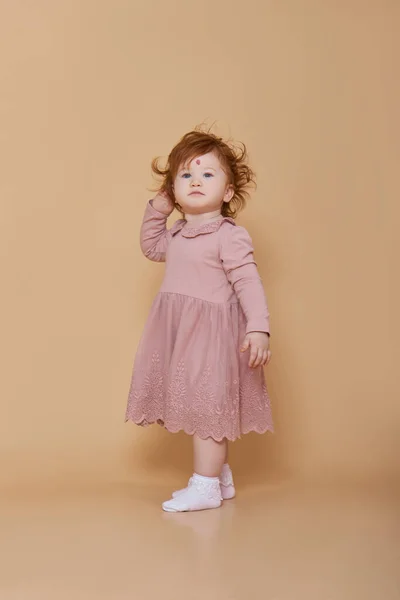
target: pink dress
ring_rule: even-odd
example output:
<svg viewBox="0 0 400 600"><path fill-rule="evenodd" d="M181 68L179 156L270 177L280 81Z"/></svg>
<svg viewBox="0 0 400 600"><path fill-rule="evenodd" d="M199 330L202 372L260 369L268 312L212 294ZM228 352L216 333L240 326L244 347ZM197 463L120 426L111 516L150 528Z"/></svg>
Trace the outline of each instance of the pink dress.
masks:
<svg viewBox="0 0 400 600"><path fill-rule="evenodd" d="M151 261L166 261L165 277L160 290L153 303L135 358L125 419L143 426L157 422L171 432L184 431L205 438L236 440L242 434L252 431L262 433L273 428L270 404L262 367L253 369L248 366L249 352L241 353L240 348L246 333L256 331L269 332L269 315L264 292L254 259L251 238L244 228L236 225L232 219L224 217L192 229L185 220L179 220L168 230L165 215L155 210L150 201L146 209L141 230L141 249Z"/></svg>

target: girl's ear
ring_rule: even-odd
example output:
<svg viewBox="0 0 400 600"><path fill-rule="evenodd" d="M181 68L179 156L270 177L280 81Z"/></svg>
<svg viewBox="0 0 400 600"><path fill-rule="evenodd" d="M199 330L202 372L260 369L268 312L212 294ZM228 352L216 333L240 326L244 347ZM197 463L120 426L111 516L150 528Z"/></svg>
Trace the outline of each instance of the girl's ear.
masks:
<svg viewBox="0 0 400 600"><path fill-rule="evenodd" d="M232 185L229 185L226 190L225 193L223 201L226 203L229 203L232 199L234 195L234 189Z"/></svg>

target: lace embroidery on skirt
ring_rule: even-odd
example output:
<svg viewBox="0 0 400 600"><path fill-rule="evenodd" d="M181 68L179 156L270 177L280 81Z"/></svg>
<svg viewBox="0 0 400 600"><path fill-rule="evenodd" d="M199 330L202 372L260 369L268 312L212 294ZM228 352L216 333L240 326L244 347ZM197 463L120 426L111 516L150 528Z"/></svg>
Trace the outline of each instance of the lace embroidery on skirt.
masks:
<svg viewBox="0 0 400 600"><path fill-rule="evenodd" d="M225 437L231 440L237 439L242 434L252 431L262 433L268 430L273 431L273 426L269 399L262 369L251 370L245 364L239 381L219 381L219 371L210 365L206 365L198 381L192 381L183 360L179 361L173 374L162 370L160 352L154 351L146 369L134 369L125 420L133 420L137 425L148 426L156 422L172 432L184 431L189 434L198 434L201 438L211 437L219 441Z"/></svg>

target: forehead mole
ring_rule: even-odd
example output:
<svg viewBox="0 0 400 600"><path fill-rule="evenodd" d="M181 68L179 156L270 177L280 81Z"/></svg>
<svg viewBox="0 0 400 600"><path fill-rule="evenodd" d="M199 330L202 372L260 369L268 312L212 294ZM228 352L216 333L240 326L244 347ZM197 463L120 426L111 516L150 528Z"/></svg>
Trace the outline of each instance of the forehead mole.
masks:
<svg viewBox="0 0 400 600"><path fill-rule="evenodd" d="M200 159L197 159L196 162L197 165L200 165L201 163Z"/></svg>

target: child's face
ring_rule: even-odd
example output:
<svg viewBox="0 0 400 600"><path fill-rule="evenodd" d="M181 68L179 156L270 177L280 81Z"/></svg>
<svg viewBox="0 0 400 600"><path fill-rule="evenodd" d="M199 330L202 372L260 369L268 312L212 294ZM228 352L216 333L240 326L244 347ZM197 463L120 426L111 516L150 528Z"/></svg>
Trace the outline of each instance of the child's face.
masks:
<svg viewBox="0 0 400 600"><path fill-rule="evenodd" d="M222 168L220 161L213 152L194 158L189 165L181 166L175 178L174 185L174 190L175 198L185 214L199 214L220 211L223 202L229 202L233 196L233 188L228 183L228 179L226 174Z"/></svg>

